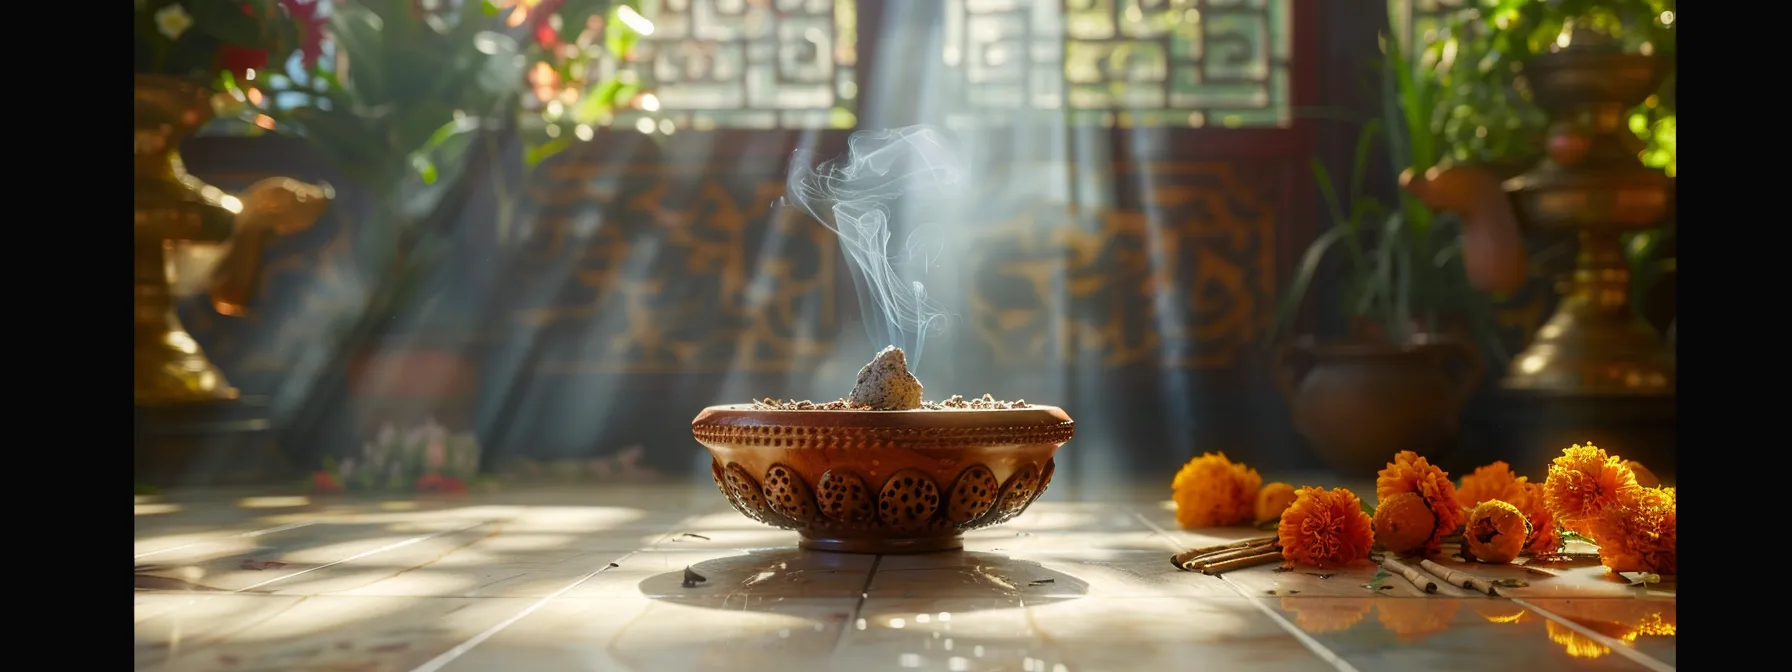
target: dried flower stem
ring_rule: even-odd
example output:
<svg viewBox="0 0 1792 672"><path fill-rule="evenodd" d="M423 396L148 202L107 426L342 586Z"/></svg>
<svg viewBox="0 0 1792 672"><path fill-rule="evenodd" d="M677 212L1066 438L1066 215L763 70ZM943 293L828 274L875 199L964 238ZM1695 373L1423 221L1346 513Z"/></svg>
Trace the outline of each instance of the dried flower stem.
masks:
<svg viewBox="0 0 1792 672"><path fill-rule="evenodd" d="M1257 554L1218 562L1199 567L1201 572L1208 575L1218 575L1231 570L1252 567L1267 564L1282 562L1284 558L1280 550L1271 550Z"/></svg>
<svg viewBox="0 0 1792 672"><path fill-rule="evenodd" d="M1424 559L1419 562L1421 567L1451 584L1496 597L1500 595L1492 584L1478 577L1459 571L1444 567L1428 559Z"/></svg>
<svg viewBox="0 0 1792 672"><path fill-rule="evenodd" d="M1409 566L1387 557L1380 562L1381 567L1391 573L1401 575L1412 583L1415 587L1428 594L1435 594L1438 589L1436 582L1429 576Z"/></svg>
<svg viewBox="0 0 1792 672"><path fill-rule="evenodd" d="M1213 560L1212 556L1235 551L1248 549L1259 552L1274 545L1277 541L1277 537L1264 537L1244 540L1226 544L1192 549L1172 556L1172 564L1180 569L1191 570L1196 569L1192 565L1204 564Z"/></svg>

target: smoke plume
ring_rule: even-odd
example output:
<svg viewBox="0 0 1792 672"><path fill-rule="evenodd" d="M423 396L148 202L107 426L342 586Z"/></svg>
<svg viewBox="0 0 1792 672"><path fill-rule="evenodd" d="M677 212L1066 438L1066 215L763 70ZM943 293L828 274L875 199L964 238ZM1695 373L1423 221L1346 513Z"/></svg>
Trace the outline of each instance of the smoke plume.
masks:
<svg viewBox="0 0 1792 672"><path fill-rule="evenodd" d="M865 327L874 348L893 344L906 350L911 369L919 366L926 336L945 330L947 313L929 297L921 279L935 260L917 242L932 231L929 209L953 201L965 182L962 159L947 145L945 132L930 126L913 126L889 130L856 132L849 138L847 153L813 166L807 152L797 151L788 174L786 200L799 206L836 234L854 279ZM892 224L900 218L907 232L900 250L891 250ZM899 274L898 265L913 270Z"/></svg>

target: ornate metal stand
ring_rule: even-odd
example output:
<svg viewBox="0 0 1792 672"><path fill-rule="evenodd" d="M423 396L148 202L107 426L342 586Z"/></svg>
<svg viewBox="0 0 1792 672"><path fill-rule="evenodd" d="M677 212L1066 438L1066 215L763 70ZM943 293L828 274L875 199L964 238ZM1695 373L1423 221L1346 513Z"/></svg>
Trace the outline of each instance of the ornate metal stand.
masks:
<svg viewBox="0 0 1792 672"><path fill-rule="evenodd" d="M1641 141L1626 129L1626 114L1658 88L1665 70L1658 58L1575 41L1577 46L1534 58L1523 70L1537 101L1552 117L1547 158L1534 169L1503 184L1519 216L1534 232L1577 235L1580 247L1574 270L1558 290L1562 295L1555 312L1513 362L1502 384L1507 388L1545 393L1672 395L1674 388L1675 355L1658 333L1636 315L1628 300L1629 269L1621 246L1621 234L1660 225L1672 214L1675 197L1674 178L1640 164Z"/></svg>

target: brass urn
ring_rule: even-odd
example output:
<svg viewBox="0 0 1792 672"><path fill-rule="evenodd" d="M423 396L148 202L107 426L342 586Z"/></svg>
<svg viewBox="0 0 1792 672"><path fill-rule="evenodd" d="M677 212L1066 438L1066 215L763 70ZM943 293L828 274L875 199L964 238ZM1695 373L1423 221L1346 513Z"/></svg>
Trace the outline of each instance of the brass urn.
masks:
<svg viewBox="0 0 1792 672"><path fill-rule="evenodd" d="M1674 390L1675 355L1664 339L1633 310L1629 298L1630 273L1621 244L1623 234L1659 226L1673 215L1676 192L1674 178L1640 163L1641 140L1627 129L1627 114L1659 88L1667 67L1657 56L1622 51L1609 39L1577 30L1569 47L1532 58L1522 70L1536 101L1553 119L1547 138L1547 156L1530 171L1503 181L1484 167L1458 165L1402 176L1403 185L1432 208L1456 212L1465 217L1465 228L1518 226L1545 235L1574 235L1579 241L1574 271L1559 284L1557 309L1511 364L1501 384L1508 389L1561 394L1672 395Z"/></svg>
<svg viewBox="0 0 1792 672"><path fill-rule="evenodd" d="M139 74L135 79L134 142L134 389L136 406L158 407L235 400L239 395L182 325L175 312L175 270L181 257L219 260L207 269L211 305L223 315L242 316L259 290L263 248L272 236L299 232L311 226L326 209L333 193L327 188L278 177L260 181L239 195L229 195L187 173L179 157L179 145L213 117L213 92L205 86L180 78Z"/></svg>

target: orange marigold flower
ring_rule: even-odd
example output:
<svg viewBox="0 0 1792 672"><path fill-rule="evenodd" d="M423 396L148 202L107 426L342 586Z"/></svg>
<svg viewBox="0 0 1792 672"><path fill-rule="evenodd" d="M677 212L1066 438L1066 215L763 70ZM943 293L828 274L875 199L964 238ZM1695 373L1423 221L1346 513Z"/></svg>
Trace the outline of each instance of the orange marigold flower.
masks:
<svg viewBox="0 0 1792 672"><path fill-rule="evenodd" d="M1512 503L1523 513L1530 526L1530 534L1525 545L1525 551L1533 555L1548 555L1558 553L1563 545L1563 539L1560 532L1559 525L1547 504L1543 484L1537 483L1523 482L1520 496Z"/></svg>
<svg viewBox="0 0 1792 672"><path fill-rule="evenodd" d="M1378 501L1387 501L1397 494L1411 492L1421 496L1437 518L1435 526L1425 545L1428 549L1435 549L1443 537L1453 533L1462 523L1465 514L1457 500L1456 489L1446 473L1412 451L1402 451L1377 475L1376 492Z"/></svg>
<svg viewBox="0 0 1792 672"><path fill-rule="evenodd" d="M1616 504L1603 510L1600 517L1593 522L1593 539L1598 545L1602 564L1611 572L1644 572L1669 575L1677 574L1677 506L1674 488L1646 488Z"/></svg>
<svg viewBox="0 0 1792 672"><path fill-rule="evenodd" d="M1489 465L1477 468L1474 472L1463 477L1461 485L1456 489L1456 501L1462 508L1470 509L1484 501L1497 500L1512 502L1520 495L1527 478L1514 475L1505 461L1496 461Z"/></svg>
<svg viewBox="0 0 1792 672"><path fill-rule="evenodd" d="M1374 541L1369 515L1364 512L1359 498L1348 489L1338 488L1331 490L1310 486L1300 488L1293 504L1283 513L1278 529L1278 538L1287 566L1339 567L1366 560Z"/></svg>
<svg viewBox="0 0 1792 672"><path fill-rule="evenodd" d="M1380 502L1372 519L1376 539L1393 553L1403 555L1423 547L1435 530L1437 517L1418 493L1399 493Z"/></svg>
<svg viewBox="0 0 1792 672"><path fill-rule="evenodd" d="M1256 497L1261 483L1261 477L1254 469L1230 461L1221 453L1206 453L1189 461L1174 477L1172 485L1172 496L1177 508L1177 521L1183 528L1230 526L1249 522L1255 512Z"/></svg>
<svg viewBox="0 0 1792 672"><path fill-rule="evenodd" d="M1279 482L1274 482L1264 486L1259 492L1256 501L1256 519L1258 523L1279 519L1283 512L1292 504L1296 497L1294 488L1290 484Z"/></svg>
<svg viewBox="0 0 1792 672"><path fill-rule="evenodd" d="M1547 504L1557 519L1577 533L1586 534L1592 532L1590 521L1599 518L1604 509L1627 498L1634 497L1640 488L1633 473L1620 459L1589 443L1584 446L1577 444L1568 448L1550 464L1545 484Z"/></svg>
<svg viewBox="0 0 1792 672"><path fill-rule="evenodd" d="M1522 512L1511 503L1496 499L1481 502L1470 512L1465 531L1465 549L1476 561L1496 564L1508 563L1517 558L1530 535L1529 524Z"/></svg>

